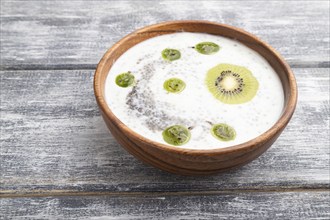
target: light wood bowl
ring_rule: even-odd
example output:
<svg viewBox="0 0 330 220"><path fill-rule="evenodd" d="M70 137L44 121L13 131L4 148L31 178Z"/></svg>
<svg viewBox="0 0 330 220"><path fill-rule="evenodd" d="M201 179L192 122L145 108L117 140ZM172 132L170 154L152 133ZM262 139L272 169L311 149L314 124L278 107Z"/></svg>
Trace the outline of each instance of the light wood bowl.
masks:
<svg viewBox="0 0 330 220"><path fill-rule="evenodd" d="M94 90L97 102L104 120L115 139L129 152L136 157L144 162L169 172L185 175L206 175L224 171L244 165L255 159L267 150L279 136L286 126L294 113L297 99L297 90L295 78L287 63L284 60L273 48L253 35L238 28L222 24L205 21L171 21L145 27L134 32L124 37L107 51L99 63L96 70L94 80ZM147 39L157 36L181 31L207 33L235 39L261 54L270 64L280 77L283 86L285 97L285 104L282 115L275 125L267 131L256 138L242 144L229 147L210 150L202 150L184 149L165 145L148 139L134 132L119 120L113 113L107 104L104 96L106 78L110 69L114 62L126 51L133 46Z"/></svg>

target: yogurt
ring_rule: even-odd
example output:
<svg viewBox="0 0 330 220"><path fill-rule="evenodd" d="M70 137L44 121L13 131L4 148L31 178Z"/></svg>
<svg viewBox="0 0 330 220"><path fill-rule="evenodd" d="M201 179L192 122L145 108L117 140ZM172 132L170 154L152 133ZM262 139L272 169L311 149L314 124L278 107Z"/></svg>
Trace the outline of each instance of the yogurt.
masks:
<svg viewBox="0 0 330 220"><path fill-rule="evenodd" d="M260 135L272 127L280 117L284 106L284 94L281 82L277 74L267 61L258 53L237 41L223 37L202 33L195 33L181 32L155 37L142 42L131 48L118 58L111 68L105 83L105 96L107 104L117 118L133 131L151 140L171 146L163 140L162 132L168 127L174 125L182 125L190 128L191 135L190 139L186 144L172 147L204 150L228 147L246 142ZM245 67L250 70L259 83L259 87L256 95L251 101L240 104L224 104L212 95L205 84L206 73L212 68L221 63L231 64ZM236 132L236 138L231 141L221 141L213 136L210 131L211 124L224 123L234 128ZM181 93L169 93L163 87L163 83L170 78L178 78L183 80L187 86ZM193 47L200 42L212 42L220 45L220 51L211 55L199 54ZM129 71L134 75L136 83L133 87L122 88L116 85L115 81L117 75ZM173 61L167 61L163 59L161 53L165 48L173 48L181 51L181 58Z"/></svg>

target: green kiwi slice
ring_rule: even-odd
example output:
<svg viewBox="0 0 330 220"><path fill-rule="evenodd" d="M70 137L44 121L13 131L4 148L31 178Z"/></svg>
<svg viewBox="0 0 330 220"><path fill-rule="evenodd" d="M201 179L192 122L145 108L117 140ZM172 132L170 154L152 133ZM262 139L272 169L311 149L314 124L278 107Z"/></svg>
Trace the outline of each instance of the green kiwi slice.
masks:
<svg viewBox="0 0 330 220"><path fill-rule="evenodd" d="M207 73L205 82L209 90L213 95L216 98L222 102L228 104L239 104L247 102L254 98L258 90L259 84L256 78L252 75L251 71L244 67L230 64L220 64L210 69Z"/></svg>
<svg viewBox="0 0 330 220"><path fill-rule="evenodd" d="M133 85L135 81L135 79L134 74L133 76L129 70L128 72L124 73L122 73L118 75L117 76L115 80L116 84L121 87L128 87Z"/></svg>
<svg viewBox="0 0 330 220"><path fill-rule="evenodd" d="M190 140L191 135L189 129L181 125L174 125L165 129L162 133L163 138L166 143L176 146L178 146L182 145L186 143Z"/></svg>
<svg viewBox="0 0 330 220"><path fill-rule="evenodd" d="M220 48L219 45L216 44L212 42L202 42L195 45L196 52L197 51L202 54L206 55L210 55L215 53L219 51Z"/></svg>
<svg viewBox="0 0 330 220"><path fill-rule="evenodd" d="M165 48L162 52L162 55L163 59L169 61L173 61L179 59L180 59L181 55L180 51L175 49L166 48L166 50Z"/></svg>
<svg viewBox="0 0 330 220"><path fill-rule="evenodd" d="M185 89L186 85L184 81L178 78L171 78L167 80L166 80L163 85L164 89L169 92L174 93L179 93Z"/></svg>
<svg viewBox="0 0 330 220"><path fill-rule="evenodd" d="M222 141L227 141L234 140L236 136L236 133L234 129L230 126L226 124L222 123L220 124L216 124L211 128L211 132L214 137Z"/></svg>

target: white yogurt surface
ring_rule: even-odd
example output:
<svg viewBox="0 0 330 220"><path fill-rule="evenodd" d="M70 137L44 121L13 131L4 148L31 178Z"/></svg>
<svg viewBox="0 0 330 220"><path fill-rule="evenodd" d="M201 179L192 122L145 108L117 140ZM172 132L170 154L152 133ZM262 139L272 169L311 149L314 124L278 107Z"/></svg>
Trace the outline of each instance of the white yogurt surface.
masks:
<svg viewBox="0 0 330 220"><path fill-rule="evenodd" d="M155 37L142 42L131 48L120 57L113 65L106 80L105 97L108 105L117 118L137 133L151 140L171 146L163 140L162 133L166 127L178 124L188 127L193 127L190 141L184 145L175 147L194 149L209 149L222 148L246 142L260 135L272 127L280 117L284 104L284 93L279 77L266 60L255 51L234 40L209 34L182 32ZM251 101L241 104L224 104L213 96L209 91L205 83L206 74L209 69L221 63L225 63L247 67L259 82L259 88L256 95ZM209 132L212 126L208 123L225 123L236 129L236 137L233 141L224 142L217 139ZM186 84L186 88L179 94L169 93L163 89L163 82L171 77L181 78ZM193 47L198 43L207 41L217 43L221 48L217 53L210 55L204 55L197 52ZM134 87L123 88L116 85L115 79L118 74L131 71L137 82ZM181 53L181 59L170 62L162 59L161 53L164 48L178 49Z"/></svg>

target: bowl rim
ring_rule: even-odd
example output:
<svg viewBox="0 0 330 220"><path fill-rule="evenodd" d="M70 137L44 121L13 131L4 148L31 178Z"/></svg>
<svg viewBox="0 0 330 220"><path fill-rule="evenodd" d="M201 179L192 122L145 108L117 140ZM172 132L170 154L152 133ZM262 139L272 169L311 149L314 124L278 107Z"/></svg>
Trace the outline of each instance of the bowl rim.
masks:
<svg viewBox="0 0 330 220"><path fill-rule="evenodd" d="M199 155L214 155L227 154L243 150L247 150L248 151L261 144L266 142L282 131L290 120L295 110L297 102L297 87L295 77L289 66L281 55L267 43L263 41L254 35L242 29L230 25L214 22L202 20L175 20L171 21L168 21L146 26L128 34L122 38L111 47L108 49L99 62L96 69L94 77L94 92L96 100L100 108L108 119L122 132L126 132L125 136L129 138L137 139L144 144L147 144L159 149L178 154L182 154L194 156ZM252 38L268 51L272 56L277 58L277 60L282 67L288 79L289 90L288 97L281 116L271 128L255 138L243 143L222 148L206 149L193 149L167 145L147 138L139 134L132 130L117 118L111 110L102 94L102 71L112 54L120 45L128 39L133 37L136 35L148 32L149 29L159 27L164 27L174 24L201 24L212 25L227 28L246 36ZM240 41L240 43L245 43Z"/></svg>

